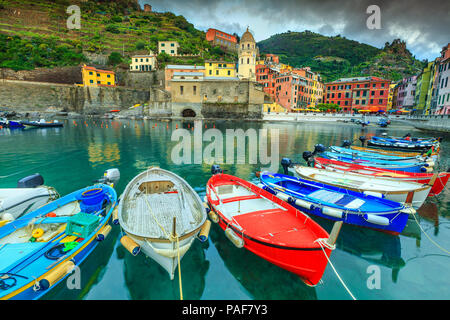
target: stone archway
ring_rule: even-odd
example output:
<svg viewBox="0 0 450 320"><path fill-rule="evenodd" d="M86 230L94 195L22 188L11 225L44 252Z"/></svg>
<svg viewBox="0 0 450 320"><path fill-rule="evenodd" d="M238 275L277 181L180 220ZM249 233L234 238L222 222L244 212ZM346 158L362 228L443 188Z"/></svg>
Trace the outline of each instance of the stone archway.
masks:
<svg viewBox="0 0 450 320"><path fill-rule="evenodd" d="M190 109L184 109L181 114L182 114L182 117L192 117L192 118L196 117L196 112L194 110Z"/></svg>

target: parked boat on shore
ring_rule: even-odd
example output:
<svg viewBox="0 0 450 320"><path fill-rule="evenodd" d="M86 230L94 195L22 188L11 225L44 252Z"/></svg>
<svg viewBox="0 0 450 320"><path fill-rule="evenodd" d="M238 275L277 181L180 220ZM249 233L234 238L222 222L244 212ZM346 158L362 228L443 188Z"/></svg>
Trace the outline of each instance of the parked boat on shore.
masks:
<svg viewBox="0 0 450 320"><path fill-rule="evenodd" d="M146 255L154 260L164 268L170 274L170 279L174 278L175 271L184 254L188 251L198 234L203 230L209 231L210 222L206 218L206 211L198 195L186 181L172 172L155 167L151 167L135 177L129 182L121 196L118 211L119 223L126 234L121 239L121 243L131 254L136 255L142 250Z"/></svg>
<svg viewBox="0 0 450 320"><path fill-rule="evenodd" d="M350 146L350 149L359 151L363 151L369 153L373 153L382 155L386 155L402 157L418 157L418 159L423 161L424 160L428 157L432 158L434 162L436 162L438 157L438 152L431 150L435 148L433 147L429 150L425 152L406 152L390 150L385 150L377 148L368 148L356 146Z"/></svg>
<svg viewBox="0 0 450 320"><path fill-rule="evenodd" d="M274 196L270 193L245 180L213 170L213 175L207 183L207 190L206 197L213 216L233 244L239 248L245 248L264 259L299 276L307 285L314 286L320 281L327 265L327 258L331 253L331 248L334 244L341 225L337 223L330 235L320 226L306 215L289 204Z"/></svg>
<svg viewBox="0 0 450 320"><path fill-rule="evenodd" d="M400 150L404 150L421 151L430 149L432 146L439 147L439 142L433 139L412 141L400 139L391 139L382 137L378 137L374 136L367 142L368 146L379 147L389 149Z"/></svg>

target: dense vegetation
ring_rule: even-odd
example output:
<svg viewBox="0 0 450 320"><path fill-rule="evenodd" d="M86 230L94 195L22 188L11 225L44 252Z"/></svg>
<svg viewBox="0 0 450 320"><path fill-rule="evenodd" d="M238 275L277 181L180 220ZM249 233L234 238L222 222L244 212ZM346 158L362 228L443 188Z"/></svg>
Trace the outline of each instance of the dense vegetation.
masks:
<svg viewBox="0 0 450 320"><path fill-rule="evenodd" d="M175 40L180 44L179 53L187 56L180 57L163 56L159 58L163 67L165 63L192 64L201 64L206 59L215 59L234 60L234 55L223 52L219 47L213 48L205 39L205 33L197 29L182 16L177 16L172 13L143 12L134 0L97 1L89 0L80 4L81 14L81 29L74 29L70 30L65 26L69 15L66 10L72 3L68 0L44 0L40 1L22 0L0 1L0 34L4 35L0 39L0 65L11 67L17 70L46 66L54 66L75 65L84 60L83 52L112 55L108 61L113 65L121 62L128 63L132 54L144 54L150 51L157 52L158 41ZM21 56L15 57L12 54L19 46L26 47L19 50ZM41 44L48 45L42 54L38 52ZM10 13L22 11L21 16ZM12 43L5 35L14 37Z"/></svg>
<svg viewBox="0 0 450 320"><path fill-rule="evenodd" d="M271 53L279 55L281 62L297 67L309 66L312 70L321 74L325 82L332 81L342 77L375 75L395 80L415 73L422 68L422 63L413 58L410 52L406 50L396 50L404 45L401 41L395 40L392 45L388 44L382 49L347 39L338 35L334 37L329 37L308 31L300 32L288 32L275 35L258 43L261 53Z"/></svg>

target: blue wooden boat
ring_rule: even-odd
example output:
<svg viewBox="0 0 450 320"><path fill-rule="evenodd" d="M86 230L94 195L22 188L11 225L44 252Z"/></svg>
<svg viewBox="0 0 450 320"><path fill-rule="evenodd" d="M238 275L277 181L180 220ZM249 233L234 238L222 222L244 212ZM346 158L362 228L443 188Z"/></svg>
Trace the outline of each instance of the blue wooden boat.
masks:
<svg viewBox="0 0 450 320"><path fill-rule="evenodd" d="M362 193L299 178L287 175L264 172L260 176L260 180L263 185L263 189L268 191L306 213L315 215L329 219L359 226L372 228L393 234L397 234L401 233L407 223L409 214L415 213L415 211L411 206L385 199L382 195L373 195L369 192Z"/></svg>
<svg viewBox="0 0 450 320"><path fill-rule="evenodd" d="M434 166L434 161L429 158L426 160L421 156L406 156L406 157L390 155L376 153L372 152L368 152L347 148L336 146L330 146L329 149L333 152L339 153L344 155L351 156L354 158L377 159L380 160L388 161L396 163L401 163L422 162L427 163L431 166Z"/></svg>
<svg viewBox="0 0 450 320"><path fill-rule="evenodd" d="M419 140L413 141L401 139L394 139L374 136L367 142L369 146L379 147L391 149L406 150L411 150L416 151L427 150L433 146L437 147L439 146L439 142L433 139L425 140Z"/></svg>
<svg viewBox="0 0 450 320"><path fill-rule="evenodd" d="M19 128L23 128L25 127L21 122L9 120L5 118L0 118L0 126L7 128L14 129Z"/></svg>
<svg viewBox="0 0 450 320"><path fill-rule="evenodd" d="M372 158L368 158L349 155L334 152L326 151L320 154L321 157L328 159L336 160L345 162L350 163L368 166L390 170L410 172L420 173L421 172L432 172L433 169L434 168L427 163L418 161L406 163L397 163L394 161L389 161L378 159Z"/></svg>
<svg viewBox="0 0 450 320"><path fill-rule="evenodd" d="M117 203L117 194L113 188L105 184L101 183L81 189L48 204L8 224L0 229L0 299L13 299L28 300L39 299L68 277L73 268L80 265L84 260L108 234L111 229L109 222Z"/></svg>

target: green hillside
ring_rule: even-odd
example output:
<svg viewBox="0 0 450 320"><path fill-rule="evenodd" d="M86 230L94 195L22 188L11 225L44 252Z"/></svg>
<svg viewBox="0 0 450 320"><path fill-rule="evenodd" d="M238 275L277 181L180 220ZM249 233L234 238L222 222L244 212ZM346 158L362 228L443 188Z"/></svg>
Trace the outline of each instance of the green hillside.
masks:
<svg viewBox="0 0 450 320"><path fill-rule="evenodd" d="M234 57L225 53L219 47L212 48L205 38L205 33L197 29L182 16L178 16L169 12L162 13L142 11L135 0L96 1L48 0L35 1L27 0L1 0L0 5L0 67L10 67L16 70L43 67L74 65L87 60L83 53L114 54L110 61L113 65L122 62L128 62L131 55L145 53L149 50L156 52L158 41L169 40L177 40L180 45L179 53L189 55L181 58L162 55L158 57L162 66L167 63L202 63L206 59L221 59L230 60ZM81 30L69 30L66 25L69 14L65 12L69 6L77 3L81 10Z"/></svg>
<svg viewBox="0 0 450 320"><path fill-rule="evenodd" d="M332 81L342 77L373 75L388 78L394 81L417 72L423 64L414 58L401 41L395 40L392 45L386 44L385 48L381 49L339 36L329 37L308 31L303 32L288 32L275 35L258 43L261 53L271 53L279 55L281 62L297 67L310 66L312 70L321 74L325 82Z"/></svg>

